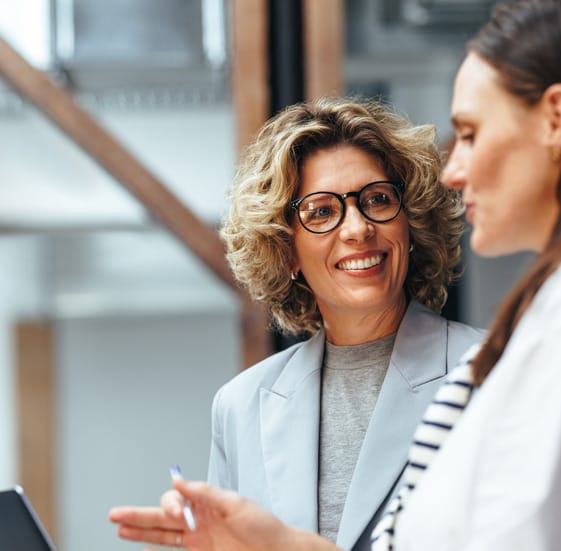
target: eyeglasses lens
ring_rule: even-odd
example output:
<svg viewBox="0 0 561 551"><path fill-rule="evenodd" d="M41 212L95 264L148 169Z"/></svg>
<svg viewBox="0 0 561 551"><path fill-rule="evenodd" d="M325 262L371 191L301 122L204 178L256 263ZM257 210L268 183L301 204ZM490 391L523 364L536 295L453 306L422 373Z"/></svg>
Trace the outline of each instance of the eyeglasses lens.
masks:
<svg viewBox="0 0 561 551"><path fill-rule="evenodd" d="M315 193L306 197L299 206L299 214L301 222L303 226L313 232L321 233L329 231L334 228L339 224L342 214L343 207L339 199L334 195L322 193Z"/></svg>
<svg viewBox="0 0 561 551"><path fill-rule="evenodd" d="M377 183L364 187L359 195L360 208L364 215L371 220L378 222L384 222L392 219L398 213L400 206L400 197L399 192L395 186L385 183Z"/></svg>

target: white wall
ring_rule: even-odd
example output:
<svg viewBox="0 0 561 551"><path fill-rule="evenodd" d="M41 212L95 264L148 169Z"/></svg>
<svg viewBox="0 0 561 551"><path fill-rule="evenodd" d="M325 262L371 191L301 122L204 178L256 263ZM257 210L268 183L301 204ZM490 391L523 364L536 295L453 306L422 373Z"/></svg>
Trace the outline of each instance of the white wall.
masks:
<svg viewBox="0 0 561 551"><path fill-rule="evenodd" d="M15 229L15 234L0 232L0 488L18 483L15 428L13 324L24 318L49 318L56 324L56 373L58 452L59 531L60 551L139 548L119 541L106 517L109 507L121 503L156 504L161 492L169 487L168 465L179 461L188 477L205 478L209 446L210 399L220 384L237 373L241 365L236 296L174 239L156 227L139 204L43 117L28 107L12 114L0 113L0 227ZM225 206L224 191L232 179L234 160L232 112L228 105L200 105L178 109L110 110L97 113L105 125L206 222L216 223Z"/></svg>
<svg viewBox="0 0 561 551"><path fill-rule="evenodd" d="M195 312L185 315L96 317L92 319L68 319L57 323L59 460L58 469L60 498L59 509L63 514L60 524L60 551L87 551L131 549L140 547L117 540L115 527L107 522L107 512L111 506L121 504L157 504L161 493L170 487L169 465L180 462L186 476L197 479L205 478L208 458L211 398L218 386L236 373L239 353L236 310Z"/></svg>
<svg viewBox="0 0 561 551"><path fill-rule="evenodd" d="M13 325L23 319L52 318L56 330L55 355L55 390L57 413L57 476L59 523L58 533L61 551L131 548L116 538L114 527L107 520L108 509L115 504L156 504L162 491L169 487L168 466L179 461L188 477L205 478L210 439L209 427L211 398L219 386L238 372L240 365L238 306L235 296L202 267L195 264L177 243L163 234L146 232L131 236L127 234L29 235L4 236L0 238L0 301L2 308L0 327L0 488L20 482L17 470Z"/></svg>
<svg viewBox="0 0 561 551"><path fill-rule="evenodd" d="M46 296L43 257L44 243L41 238L30 236L0 236L0 403L0 488L9 487L16 483L18 478L17 466L16 417L15 384L13 337L13 325L18 319L41 316L45 309Z"/></svg>
<svg viewBox="0 0 561 551"><path fill-rule="evenodd" d="M131 262L128 267L117 236L103 235L101 254L93 255L88 243L96 235L60 236L5 235L0 237L0 305L0 489L20 482L17 472L13 325L23 319L54 318L56 336L54 361L57 425L58 532L61 551L132 548L117 538L114 527L107 521L107 510L117 504L156 504L162 491L169 487L168 466L179 461L188 477L205 478L210 440L209 424L211 399L217 388L240 369L238 306L236 300L207 275L203 292L205 269L192 267L193 277L189 278L188 262L177 243L174 257L162 242L164 236L144 235L144 252L129 250ZM67 296L88 292L90 306L101 301L103 308L82 308L63 307L80 302ZM167 277L161 276L154 265L143 270L142 263L158 260ZM137 307L128 314L123 313L132 302L126 291L127 280ZM144 302L139 299L143 290L151 288L155 293ZM190 300L197 292L203 297L207 294L207 303ZM170 295L163 301L160 290L168 285ZM72 278L64 269L65 263L73 265ZM108 298L113 296L115 313L110 310ZM118 241L110 255L111 236ZM67 290L66 301L55 298ZM74 252L86 251L81 260Z"/></svg>
<svg viewBox="0 0 561 551"><path fill-rule="evenodd" d="M28 107L14 114L0 114L0 145L2 154L0 168L0 224L22 227L77 225L141 225L149 219L144 209L138 202L44 117ZM203 105L180 109L156 108L142 111L111 109L94 113L106 128L198 215L208 222L216 222L223 211L224 191L231 181L235 159L232 110L228 104Z"/></svg>
<svg viewBox="0 0 561 551"><path fill-rule="evenodd" d="M240 337L238 330L238 304L235 295L174 239L162 231L55 233L50 238L50 248L53 310L56 314L57 340L56 349L59 447L58 482L61 515L59 529L61 551L109 549L126 549L132 546L116 539L115 528L107 522L107 511L115 504L157 504L160 494L169 487L169 465L179 462L187 476L205 479L210 441L210 410L212 397L219 386L238 372L241 366Z"/></svg>

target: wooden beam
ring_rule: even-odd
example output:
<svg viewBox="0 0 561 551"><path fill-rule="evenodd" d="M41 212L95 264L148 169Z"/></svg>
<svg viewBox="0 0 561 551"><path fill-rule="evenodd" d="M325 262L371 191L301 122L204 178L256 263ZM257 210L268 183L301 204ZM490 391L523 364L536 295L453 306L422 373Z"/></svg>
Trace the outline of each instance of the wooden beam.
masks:
<svg viewBox="0 0 561 551"><path fill-rule="evenodd" d="M57 441L53 362L53 331L50 322L18 323L15 327L17 379L17 417L19 426L18 435L19 479L51 537L56 540L57 513L56 494L56 451Z"/></svg>
<svg viewBox="0 0 561 551"><path fill-rule="evenodd" d="M324 96L339 96L344 93L343 70L345 14L344 9L344 0L303 0L303 14L305 65L305 94L307 101Z"/></svg>
<svg viewBox="0 0 561 551"><path fill-rule="evenodd" d="M206 225L198 218L154 175L88 113L76 103L71 95L61 87L54 84L46 74L34 68L6 42L0 38L0 73L16 91L33 104L85 151L103 168L142 202L153 215L173 234L197 256L225 283L232 288L239 290L225 258L223 245L214 229Z"/></svg>
<svg viewBox="0 0 561 551"><path fill-rule="evenodd" d="M154 176L84 110L78 105L67 91L51 82L46 74L34 68L4 41L0 38L0 74L26 99L31 102L120 183L136 196L163 225L191 250L225 283L239 293L242 305L243 363L246 367L269 355L271 350L270 337L266 329L267 315L264 307L251 303L246 293L239 288L225 258L223 245L215 230L204 224ZM268 117L269 101L268 71L267 0L234 0L232 17L233 25L233 63L232 86L237 122L236 141L238 152L247 144Z"/></svg>
<svg viewBox="0 0 561 551"><path fill-rule="evenodd" d="M231 6L232 66L231 86L236 122L236 145L238 153L241 153L270 115L270 97L268 51L268 0L232 0ZM268 330L268 314L264 306L253 303L248 299L244 299L241 304L242 348L242 357L243 367L248 367L272 353L272 338Z"/></svg>
<svg viewBox="0 0 561 551"><path fill-rule="evenodd" d="M241 152L268 118L270 114L270 97L268 51L268 0L233 0L231 4L232 68L232 94L236 119L236 135L237 151Z"/></svg>

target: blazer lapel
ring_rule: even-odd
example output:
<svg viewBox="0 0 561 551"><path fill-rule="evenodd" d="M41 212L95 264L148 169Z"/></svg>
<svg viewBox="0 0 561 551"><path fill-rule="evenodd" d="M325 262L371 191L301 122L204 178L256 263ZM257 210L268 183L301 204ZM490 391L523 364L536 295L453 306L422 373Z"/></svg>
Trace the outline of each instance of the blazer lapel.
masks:
<svg viewBox="0 0 561 551"><path fill-rule="evenodd" d="M272 388L261 388L260 394L261 438L266 478L270 494L273 513L288 524L312 531L317 531L317 493L321 368L324 351L325 332L320 331L300 348L291 358Z"/></svg>
<svg viewBox="0 0 561 551"><path fill-rule="evenodd" d="M345 549L349 549L395 487L405 465L413 433L436 389L439 381L446 373L447 328L446 321L418 303L411 302L398 331L388 370L365 436L349 489L341 521L337 544ZM424 384L433 380L435 384Z"/></svg>

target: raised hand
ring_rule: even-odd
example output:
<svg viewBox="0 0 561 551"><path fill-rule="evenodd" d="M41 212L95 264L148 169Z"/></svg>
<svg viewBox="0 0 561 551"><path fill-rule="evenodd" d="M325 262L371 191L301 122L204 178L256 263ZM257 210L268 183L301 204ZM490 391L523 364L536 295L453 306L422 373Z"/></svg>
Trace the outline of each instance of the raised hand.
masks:
<svg viewBox="0 0 561 551"><path fill-rule="evenodd" d="M244 498L236 493L215 488L201 482L174 481L175 491L166 492L162 497L160 508L121 507L112 509L110 519L118 524L120 537L131 540L177 547L185 547L192 551L287 551L334 551L338 549L335 545L315 534L292 528L288 526L250 500ZM183 517L183 505L185 499L189 501L197 523L196 530L190 531Z"/></svg>

